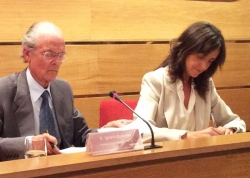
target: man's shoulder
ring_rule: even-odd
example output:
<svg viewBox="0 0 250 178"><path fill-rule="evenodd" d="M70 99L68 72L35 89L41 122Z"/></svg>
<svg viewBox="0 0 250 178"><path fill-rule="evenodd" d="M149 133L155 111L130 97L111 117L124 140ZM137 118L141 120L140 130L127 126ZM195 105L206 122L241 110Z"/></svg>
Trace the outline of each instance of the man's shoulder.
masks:
<svg viewBox="0 0 250 178"><path fill-rule="evenodd" d="M72 91L72 90L68 82L62 79L58 78L57 78L50 83L51 88L51 92L52 90L55 95L56 92L58 97L61 93L61 96L63 96L65 100L66 99L69 97L71 98L73 94Z"/></svg>
<svg viewBox="0 0 250 178"><path fill-rule="evenodd" d="M9 74L11 75L5 76L0 78L0 82L5 81L5 82L9 80L11 81L12 80L17 80L18 76L20 73L21 72L16 72L18 73Z"/></svg>
<svg viewBox="0 0 250 178"><path fill-rule="evenodd" d="M67 81L63 79L57 77L53 82L66 82L67 84Z"/></svg>
<svg viewBox="0 0 250 178"><path fill-rule="evenodd" d="M65 85L69 85L69 84L66 80L59 78L57 78L50 83L53 83Z"/></svg>
<svg viewBox="0 0 250 178"><path fill-rule="evenodd" d="M21 73L13 73L13 74L0 78L0 95L1 99L6 98L8 97L6 96L12 96L17 90L18 78L20 74Z"/></svg>
<svg viewBox="0 0 250 178"><path fill-rule="evenodd" d="M67 88L71 88L68 82L67 81L60 78L57 78L51 82L51 85L57 86L58 88L62 88L66 89Z"/></svg>
<svg viewBox="0 0 250 178"><path fill-rule="evenodd" d="M16 72L18 73L14 73L10 75L2 77L1 79L0 77L0 87L4 87L8 85L16 85L18 78L18 77L20 74L20 72Z"/></svg>

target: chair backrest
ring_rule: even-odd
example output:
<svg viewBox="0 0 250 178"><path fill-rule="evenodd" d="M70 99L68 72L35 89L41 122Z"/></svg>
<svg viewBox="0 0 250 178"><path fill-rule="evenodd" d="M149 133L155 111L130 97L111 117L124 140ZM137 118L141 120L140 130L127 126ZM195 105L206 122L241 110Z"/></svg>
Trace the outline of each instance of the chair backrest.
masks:
<svg viewBox="0 0 250 178"><path fill-rule="evenodd" d="M132 120L133 118L133 112L128 109L128 108L118 101L114 100L115 99L111 99L109 100L102 100L100 104L100 112L99 127L101 127L105 125L107 123L114 120L123 119L128 119ZM133 109L136 107L138 100L123 100L125 103Z"/></svg>

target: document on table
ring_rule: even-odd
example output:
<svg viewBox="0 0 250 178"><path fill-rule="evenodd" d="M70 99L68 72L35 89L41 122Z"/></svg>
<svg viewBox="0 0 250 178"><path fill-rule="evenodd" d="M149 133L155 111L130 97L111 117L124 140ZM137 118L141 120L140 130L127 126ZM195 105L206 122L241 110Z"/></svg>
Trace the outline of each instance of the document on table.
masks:
<svg viewBox="0 0 250 178"><path fill-rule="evenodd" d="M81 152L86 152L86 147L71 147L64 149L60 150L61 153L64 154L74 153Z"/></svg>

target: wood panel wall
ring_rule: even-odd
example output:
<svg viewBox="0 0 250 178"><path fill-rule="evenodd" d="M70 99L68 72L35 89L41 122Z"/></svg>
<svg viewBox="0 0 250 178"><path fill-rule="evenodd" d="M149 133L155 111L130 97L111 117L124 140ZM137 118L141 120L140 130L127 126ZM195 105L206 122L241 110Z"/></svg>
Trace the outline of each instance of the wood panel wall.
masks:
<svg viewBox="0 0 250 178"><path fill-rule="evenodd" d="M21 50L20 39L33 22L45 20L53 22L62 29L66 42L67 59L62 65L58 76L68 81L72 87L76 106L86 118L89 126L93 128L98 127L99 117L99 105L101 100L109 98L108 94L111 89L121 93L122 99L138 99L142 77L145 73L154 69L167 55L169 51L169 41L179 35L187 26L196 21L208 21L220 28L225 38L227 47L227 57L226 62L222 70L217 72L213 78L219 93L233 111L246 121L248 130L250 130L250 65L249 61L250 51L250 1L246 0L223 1L195 0L157 0L136 0L79 0L75 1L65 0L59 3L55 0L45 0L39 3L28 0L17 1L14 3L10 0L0 0L1 13L0 18L0 77L22 70L27 66L19 56Z"/></svg>
<svg viewBox="0 0 250 178"><path fill-rule="evenodd" d="M231 40L241 40L250 39L250 28L249 24L250 14L250 2L247 0L232 0L225 2L228 0L205 0L149 0L118 0L66 0L58 2L57 0L44 0L38 3L30 0L15 1L15 3L11 0L0 0L1 11L0 22L0 32L1 36L0 41L7 42L15 42L20 40L20 38L26 31L29 26L36 21L47 20L54 22L63 30L66 41L80 42L85 41L162 41L169 40L177 36L190 24L198 20L202 20L212 22L222 30L226 39Z"/></svg>

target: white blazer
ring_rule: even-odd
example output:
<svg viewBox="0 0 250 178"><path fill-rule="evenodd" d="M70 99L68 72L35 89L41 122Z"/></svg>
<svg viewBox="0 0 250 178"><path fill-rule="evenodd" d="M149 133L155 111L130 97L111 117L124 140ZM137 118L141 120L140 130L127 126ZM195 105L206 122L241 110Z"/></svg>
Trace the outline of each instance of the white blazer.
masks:
<svg viewBox="0 0 250 178"><path fill-rule="evenodd" d="M160 68L154 71L148 73L143 76L142 82L140 96L135 112L145 119L151 121L149 122L160 129L154 130L156 139L156 141L170 140L174 140L181 139L179 138L189 130L182 129L178 128L179 124L175 124L181 122L180 118L178 116L179 108L176 108L175 102L179 99L176 88L176 82L171 84L168 74L168 67L164 68ZM238 132L245 132L246 130L245 122L239 118L239 116L233 113L231 110L220 97L217 92L211 77L209 84L209 91L206 92L206 101L200 97L196 91L195 92L194 117L195 115L195 131L202 130L209 127L211 113L213 113L214 119L216 126L223 126L227 128L236 127ZM144 142L151 137L149 132L148 134L144 134L143 138ZM135 114L134 116L135 120L137 117Z"/></svg>

